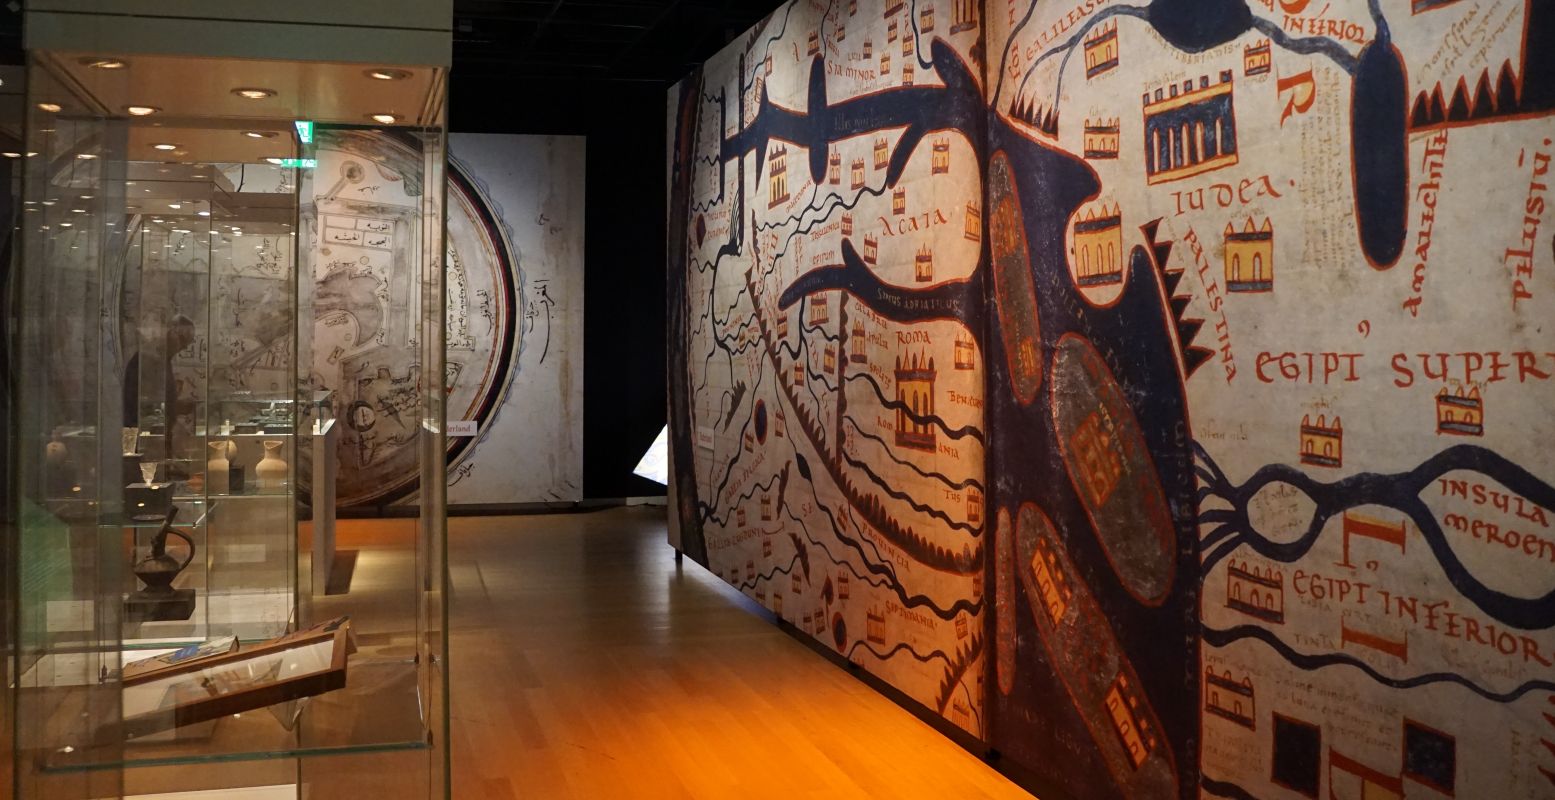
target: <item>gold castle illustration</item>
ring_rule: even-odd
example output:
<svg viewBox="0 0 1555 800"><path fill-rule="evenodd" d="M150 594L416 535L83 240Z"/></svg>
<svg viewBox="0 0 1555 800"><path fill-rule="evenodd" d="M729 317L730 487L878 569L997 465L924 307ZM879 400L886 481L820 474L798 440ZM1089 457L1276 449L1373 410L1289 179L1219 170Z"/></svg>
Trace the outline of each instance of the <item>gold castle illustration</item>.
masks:
<svg viewBox="0 0 1555 800"><path fill-rule="evenodd" d="M1086 36L1083 45L1087 79L1096 77L1117 67L1119 63L1119 57L1117 23L1113 20L1094 27Z"/></svg>
<svg viewBox="0 0 1555 800"><path fill-rule="evenodd" d="M1260 224L1255 224L1254 218L1249 216L1241 230L1237 230L1231 222L1227 224L1223 233L1225 281L1229 292L1267 292L1272 290L1274 277L1274 230L1270 219L1266 216Z"/></svg>
<svg viewBox="0 0 1555 800"><path fill-rule="evenodd" d="M1073 244L1071 252L1074 261L1076 282L1080 287L1088 287L1121 283L1123 270L1121 214L1120 205L1103 203L1086 206L1073 224Z"/></svg>
<svg viewBox="0 0 1555 800"><path fill-rule="evenodd" d="M953 34L975 29L978 21L980 4L977 0L952 0L952 24L949 32Z"/></svg>
<svg viewBox="0 0 1555 800"><path fill-rule="evenodd" d="M1266 74L1272 71L1272 58L1269 39L1258 39L1244 47L1243 56L1244 75L1251 76Z"/></svg>
<svg viewBox="0 0 1555 800"><path fill-rule="evenodd" d="M1342 448L1343 432L1340 417L1336 415L1330 425L1327 421L1325 415L1320 414L1314 424L1308 415L1303 415L1300 427L1300 463L1316 466L1335 468L1342 466Z"/></svg>
<svg viewBox="0 0 1555 800"><path fill-rule="evenodd" d="M1213 667L1207 666L1205 672L1205 711L1221 718L1250 729L1256 729L1256 718L1255 691L1250 677L1244 676L1239 681L1234 679L1229 669L1217 675Z"/></svg>
<svg viewBox="0 0 1555 800"><path fill-rule="evenodd" d="M915 282L924 283L933 281L933 256L931 247L926 244L916 252L914 271Z"/></svg>
<svg viewBox="0 0 1555 800"><path fill-rule="evenodd" d="M786 170L787 150L785 145L778 144L769 154L769 210L791 199L787 187Z"/></svg>
<svg viewBox="0 0 1555 800"><path fill-rule="evenodd" d="M936 452L936 437L934 427L926 421L918 421L934 414L934 388L936 373L933 357L911 352L905 360L899 353L895 363L896 397L899 407L896 415L895 442L899 446L931 453Z"/></svg>
<svg viewBox="0 0 1555 800"><path fill-rule="evenodd" d="M1272 566L1261 568L1246 561L1231 559L1228 563L1225 607L1270 623L1283 624L1283 573Z"/></svg>
<svg viewBox="0 0 1555 800"><path fill-rule="evenodd" d="M1444 386L1436 396L1437 432L1441 434L1471 436L1483 436L1483 403L1478 387L1471 387L1466 391L1462 388L1450 391Z"/></svg>
<svg viewBox="0 0 1555 800"><path fill-rule="evenodd" d="M948 139L942 138L934 141L932 145L931 164L931 174L948 174L950 167L950 147Z"/></svg>
<svg viewBox="0 0 1555 800"><path fill-rule="evenodd" d="M1236 164L1238 160L1236 128L1233 100L1232 70L1222 70L1213 84L1208 75L1200 76L1196 86L1192 78L1142 93L1142 101L1145 126L1144 145L1147 183L1155 184L1189 177Z"/></svg>
<svg viewBox="0 0 1555 800"><path fill-rule="evenodd" d="M969 334L958 332L954 344L954 367L958 370L970 370L975 368L975 345Z"/></svg>
<svg viewBox="0 0 1555 800"><path fill-rule="evenodd" d="M1082 144L1085 157L1095 159L1116 159L1119 155L1119 118L1085 119L1084 123Z"/></svg>

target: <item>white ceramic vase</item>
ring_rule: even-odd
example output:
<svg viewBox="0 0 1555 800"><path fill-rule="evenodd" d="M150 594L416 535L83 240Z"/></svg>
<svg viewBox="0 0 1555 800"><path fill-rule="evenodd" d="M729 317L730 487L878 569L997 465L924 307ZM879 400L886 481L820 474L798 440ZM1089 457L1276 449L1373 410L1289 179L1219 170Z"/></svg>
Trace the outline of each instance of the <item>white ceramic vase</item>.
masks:
<svg viewBox="0 0 1555 800"><path fill-rule="evenodd" d="M283 487L287 481L288 473L288 466L286 462L281 456L281 452L284 442L280 440L267 440L263 442L264 448L264 457L255 467L255 474L257 478L259 489L271 489Z"/></svg>
<svg viewBox="0 0 1555 800"><path fill-rule="evenodd" d="M212 454L207 463L206 487L208 492L214 494L226 494L230 488L229 456L234 455L236 451L235 444L229 440L209 443Z"/></svg>
<svg viewBox="0 0 1555 800"><path fill-rule="evenodd" d="M68 450L60 434L56 431L45 447L45 463L52 467L61 467L68 461Z"/></svg>

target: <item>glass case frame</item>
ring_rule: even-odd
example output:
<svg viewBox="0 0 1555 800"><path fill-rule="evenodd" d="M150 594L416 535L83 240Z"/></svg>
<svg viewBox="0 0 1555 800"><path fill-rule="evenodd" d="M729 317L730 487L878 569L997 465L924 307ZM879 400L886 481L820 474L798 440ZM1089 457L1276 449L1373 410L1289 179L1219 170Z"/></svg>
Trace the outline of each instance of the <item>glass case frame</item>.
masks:
<svg viewBox="0 0 1555 800"><path fill-rule="evenodd" d="M279 796L446 797L448 793L443 395L445 70L425 67L418 111L368 123L353 110L329 111L312 121L272 112L241 118L191 105L138 116L130 96L137 84L106 73L301 69L328 81L377 80L355 65L242 62L172 56L122 59L111 53L34 51L30 54L20 247L15 269L18 372L33 378L19 389L10 427L18 460L14 478L18 578L8 590L15 615L12 788L18 798L101 798L183 791L268 790ZM408 240L381 261L363 256L357 278L383 269L403 278L376 311L399 331L399 362L414 378L368 404L397 417L405 465L418 485L414 519L381 520L337 534L330 468L359 392L352 376L320 375L330 320L320 312L335 299L326 215L364 206L312 171L333 157L332 142L363 136L391 139L415 157L376 167L385 180L417 185L393 211ZM339 664L340 685L321 680L308 693L150 731L132 709L146 707L145 686L123 678L128 663L233 637L241 654L336 617L349 617L350 655ZM380 565L368 584L339 594L330 579L340 538ZM221 136L263 142L262 158L251 148L198 146ZM365 316L380 293L349 296L346 311Z"/></svg>

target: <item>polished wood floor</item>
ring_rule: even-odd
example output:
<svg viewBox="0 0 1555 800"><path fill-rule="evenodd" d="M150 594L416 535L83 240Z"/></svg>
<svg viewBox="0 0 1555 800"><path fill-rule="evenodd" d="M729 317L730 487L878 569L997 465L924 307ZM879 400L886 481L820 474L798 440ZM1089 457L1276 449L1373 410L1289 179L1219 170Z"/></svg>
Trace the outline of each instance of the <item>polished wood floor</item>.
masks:
<svg viewBox="0 0 1555 800"><path fill-rule="evenodd" d="M695 798L742 800L813 798L1030 798L968 752L774 625L754 604L689 560L678 566L665 540L664 510L639 507L568 515L450 519L453 796L459 800Z"/></svg>

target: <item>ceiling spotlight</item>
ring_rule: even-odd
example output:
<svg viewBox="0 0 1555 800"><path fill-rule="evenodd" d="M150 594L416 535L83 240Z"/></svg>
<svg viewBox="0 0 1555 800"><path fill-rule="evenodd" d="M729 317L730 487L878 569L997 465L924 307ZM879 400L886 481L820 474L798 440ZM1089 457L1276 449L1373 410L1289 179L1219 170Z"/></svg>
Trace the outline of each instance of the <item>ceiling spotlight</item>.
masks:
<svg viewBox="0 0 1555 800"><path fill-rule="evenodd" d="M157 107L140 105L125 106L126 112L133 116L148 116L161 110Z"/></svg>
<svg viewBox="0 0 1555 800"><path fill-rule="evenodd" d="M72 227L73 224L68 222L60 222L62 223L58 223L59 227Z"/></svg>
<svg viewBox="0 0 1555 800"><path fill-rule="evenodd" d="M72 213L79 213L83 214L88 212L85 209L77 208L76 209L72 209Z"/></svg>
<svg viewBox="0 0 1555 800"><path fill-rule="evenodd" d="M276 91L270 89L253 87L240 87L232 90L232 94L236 95L243 98L253 100L258 100L270 98L276 96Z"/></svg>
<svg viewBox="0 0 1555 800"><path fill-rule="evenodd" d="M200 211L196 213L202 217L207 217L211 216L211 211Z"/></svg>
<svg viewBox="0 0 1555 800"><path fill-rule="evenodd" d="M283 159L279 157L268 157L264 159L267 163L278 166L283 163Z"/></svg>
<svg viewBox="0 0 1555 800"><path fill-rule="evenodd" d="M275 131L259 131L246 131L242 134L249 138L258 139L275 138L279 133Z"/></svg>
<svg viewBox="0 0 1555 800"><path fill-rule="evenodd" d="M13 159L20 158L21 154L17 152L11 152L7 151L7 152L0 153L0 156Z"/></svg>
<svg viewBox="0 0 1555 800"><path fill-rule="evenodd" d="M369 77L377 80L390 81L404 80L410 77L412 73L408 70L389 68L379 68L367 70L365 74Z"/></svg>
<svg viewBox="0 0 1555 800"><path fill-rule="evenodd" d="M57 113L62 110L62 106L58 104L49 102L37 103L37 108L48 113Z"/></svg>
<svg viewBox="0 0 1555 800"><path fill-rule="evenodd" d="M83 160L92 160L97 158L96 154L85 153L77 154L77 158Z"/></svg>
<svg viewBox="0 0 1555 800"><path fill-rule="evenodd" d="M84 57L78 60L84 66L95 69L114 70L122 69L128 66L127 62L116 58L92 57Z"/></svg>
<svg viewBox="0 0 1555 800"><path fill-rule="evenodd" d="M391 113L380 113L369 115L373 121L386 125L398 122L400 118L396 115Z"/></svg>
<svg viewBox="0 0 1555 800"><path fill-rule="evenodd" d="M176 210L181 209L182 205L181 203L172 202L168 204L169 208Z"/></svg>
<svg viewBox="0 0 1555 800"><path fill-rule="evenodd" d="M159 143L151 145L154 149L162 151L170 151L178 149L178 144L167 143Z"/></svg>

